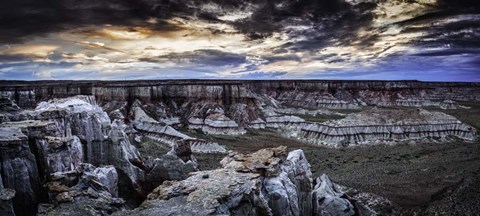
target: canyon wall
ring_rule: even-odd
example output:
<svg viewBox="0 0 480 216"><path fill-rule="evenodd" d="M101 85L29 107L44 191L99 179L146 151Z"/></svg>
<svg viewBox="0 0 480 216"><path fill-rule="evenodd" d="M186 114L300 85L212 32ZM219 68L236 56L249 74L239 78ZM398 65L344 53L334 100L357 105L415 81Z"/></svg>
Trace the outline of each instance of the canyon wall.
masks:
<svg viewBox="0 0 480 216"><path fill-rule="evenodd" d="M123 101L132 103L136 99L145 102L154 102L170 100L178 101L196 99L215 101L225 105L251 102L257 97L253 94L268 95L280 101L287 101L291 103L299 102L306 105L322 104L322 100L314 102L313 100L323 98L325 107L328 101L336 100L346 104L350 107L361 105L363 101L367 104L394 105L408 105L407 100L413 104L422 105L422 100L451 100L466 101L470 100L479 101L480 83L400 81L338 81L304 80L260 81L218 80L163 80L149 81L34 81L30 82L24 81L0 81L0 94L13 98L20 107L33 107L37 102L55 98L59 98L78 95L95 95L98 101L102 102L115 101Z"/></svg>

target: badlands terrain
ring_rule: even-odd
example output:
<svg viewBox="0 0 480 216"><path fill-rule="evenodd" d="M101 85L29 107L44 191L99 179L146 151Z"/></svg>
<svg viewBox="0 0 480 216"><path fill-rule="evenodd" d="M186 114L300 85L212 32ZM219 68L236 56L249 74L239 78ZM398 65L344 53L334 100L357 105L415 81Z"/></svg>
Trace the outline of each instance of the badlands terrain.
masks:
<svg viewBox="0 0 480 216"><path fill-rule="evenodd" d="M0 87L0 215L318 215L477 215L480 210L480 143L477 136L480 125L480 84L406 81L289 81L187 80L145 81L2 81Z"/></svg>

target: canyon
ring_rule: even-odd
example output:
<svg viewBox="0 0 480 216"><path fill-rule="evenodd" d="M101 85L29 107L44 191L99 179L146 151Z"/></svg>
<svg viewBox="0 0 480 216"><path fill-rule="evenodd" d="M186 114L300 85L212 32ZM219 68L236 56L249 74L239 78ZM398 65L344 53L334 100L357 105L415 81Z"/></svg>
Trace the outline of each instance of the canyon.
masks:
<svg viewBox="0 0 480 216"><path fill-rule="evenodd" d="M239 215L364 215L401 213L388 198L333 183L327 175L313 171L306 157L311 153L304 149L338 148L369 148L373 145L405 145L426 143L442 145L459 142L478 147L478 124L457 118L455 114L477 110L476 104L480 102L480 83L450 83L407 81L331 81L309 80L256 81L228 80L141 80L133 81L0 81L0 215L56 215L67 212L71 215L203 215L216 214ZM252 141L248 146L258 145L247 152L239 152L232 144L253 134L266 132L298 144L301 149L291 149L272 142L268 149ZM213 161L215 165L208 169L203 168ZM221 160L211 159L219 155Z"/></svg>

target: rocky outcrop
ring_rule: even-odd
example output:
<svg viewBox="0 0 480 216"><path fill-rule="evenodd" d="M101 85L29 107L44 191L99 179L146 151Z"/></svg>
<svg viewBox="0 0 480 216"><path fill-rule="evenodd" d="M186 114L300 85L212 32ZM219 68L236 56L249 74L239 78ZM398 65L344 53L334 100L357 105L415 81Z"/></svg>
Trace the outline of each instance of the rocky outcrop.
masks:
<svg viewBox="0 0 480 216"><path fill-rule="evenodd" d="M41 202L54 203L54 208L43 203L39 208L39 214L55 214L61 211L73 212L77 210L86 214L96 211L106 214L119 209L120 205L117 196L125 197L127 207L135 207L135 202L143 200L147 193L166 180L180 180L188 177L188 173L197 170L197 164L192 155L192 145L196 145L197 151L226 151L221 146L210 145L206 141L188 137L178 132L170 126L162 125L164 134L171 132L174 138L182 137L171 144L173 151L158 158L141 157L138 151L130 142L130 136L126 133L137 134L133 127L126 124L120 113L112 122L109 116L97 105L94 96L77 96L68 98L54 99L39 103L35 110L16 110L4 121L0 123L0 171L2 187L14 189L16 195L2 200L2 209L8 210L8 205L12 202L16 215L34 215L37 211L37 205ZM132 124L144 132L149 131L158 135L161 123L151 119L145 114ZM86 209L81 205L94 205L100 208ZM96 168L92 166L111 166ZM49 186L46 190L43 185ZM112 110L112 114L118 113Z"/></svg>
<svg viewBox="0 0 480 216"><path fill-rule="evenodd" d="M134 106L133 110L134 120L133 124L134 128L138 131L144 136L146 136L151 139L174 146L179 143L184 142L188 142L194 152L201 153L222 153L226 152L225 148L216 143L213 142L191 137L178 131L171 126L161 123L155 120L151 117L139 106ZM238 130L238 126L236 129L232 129L235 131Z"/></svg>
<svg viewBox="0 0 480 216"><path fill-rule="evenodd" d="M358 109L367 104L361 100L355 98L355 96L348 92L343 92L342 91L343 95L339 95L338 93L334 95L329 92L314 92L300 91L285 91L280 93L276 99L284 104L292 106L297 106L313 108L343 109Z"/></svg>
<svg viewBox="0 0 480 216"><path fill-rule="evenodd" d="M468 141L472 141L476 139L476 132L474 128L462 123L452 116L439 112L432 112L420 109L415 111L401 110L372 109L361 113L351 114L345 118L338 120L334 120L323 123L311 123L304 126L299 134L294 134L300 139L314 144L339 146L339 145L362 144L379 141L398 141L413 140L435 138L446 138L450 136L454 136Z"/></svg>
<svg viewBox="0 0 480 216"><path fill-rule="evenodd" d="M1 96L0 99L0 111L3 112L12 112L20 110L20 108L11 98L3 96Z"/></svg>
<svg viewBox="0 0 480 216"><path fill-rule="evenodd" d="M187 104L190 108L188 116L188 129L197 129L207 134L218 134L235 135L247 133L238 123L226 116L224 108L218 104L206 101L201 103L199 102L192 104ZM238 117L244 121L243 116L241 113L237 113ZM239 108L242 109L242 107Z"/></svg>
<svg viewBox="0 0 480 216"><path fill-rule="evenodd" d="M77 136L72 136L70 137L45 137L45 139L39 139L35 141L36 147L38 149L41 151L42 158L42 162L46 164L47 172L48 173L62 172L74 170L83 160L83 149L80 140Z"/></svg>
<svg viewBox="0 0 480 216"><path fill-rule="evenodd" d="M194 172L185 180L177 181L166 181L152 192L147 199L139 208L125 212L117 212L116 215L352 215L367 211L363 203L368 202L364 200L360 202L346 195L338 185L332 183L328 177L324 175L317 179L317 185L313 187L310 166L302 150L296 150L286 153L286 147L263 149L251 154L242 154L231 152L221 161L222 168L214 170ZM374 214L374 210L368 212Z"/></svg>
<svg viewBox="0 0 480 216"><path fill-rule="evenodd" d="M310 169L310 165L302 150L294 150L289 153L285 162L282 168L282 170L286 173L288 177L295 186L296 192L299 202L300 215L312 215L312 203L307 201L312 200L312 195L311 190L312 186L312 173Z"/></svg>
<svg viewBox="0 0 480 216"><path fill-rule="evenodd" d="M145 181L145 171L141 168L145 167L138 151L130 142L128 137L125 132L126 125L120 120L114 120L111 125L111 129L109 133L109 138L111 142L107 144L106 155L103 156L104 160L103 159L102 164L107 164L112 165L122 173L120 173L124 178L128 178L128 183L133 185L138 194L143 194L143 189L141 184Z"/></svg>
<svg viewBox="0 0 480 216"><path fill-rule="evenodd" d="M406 81L344 81L298 80L296 81L250 81L247 88L255 92L270 96L283 104L287 104L297 107L319 108L350 109L360 108L368 105L395 106L442 106L442 101L448 100L459 101L479 101L480 97L474 93L479 90L479 83L452 83L430 82Z"/></svg>
<svg viewBox="0 0 480 216"><path fill-rule="evenodd" d="M60 134L60 138L52 138L40 139L38 142L48 161L50 157L58 157L58 154L48 153L52 151L61 151L58 153L66 158L63 162L68 161L69 156L74 158L74 162L68 163L66 169L62 169L54 166L53 171L61 171L72 170L73 167L80 162L86 162L95 165L101 165L108 164L113 165L121 171L121 175L126 175L129 180L135 187L137 191L141 191L139 182L144 181L144 173L142 169L142 161L136 148L130 144L129 139L125 132L126 125L120 120L114 120L112 123L107 113L102 108L98 106L93 96L79 96L51 100L39 103L35 110L35 115L40 119L55 122L55 131ZM59 149L54 145L59 142L68 146ZM65 140L72 140L72 145L69 147ZM80 140L81 148L79 144L76 140ZM49 165L53 163L46 161ZM55 112L57 115L50 115Z"/></svg>
<svg viewBox="0 0 480 216"><path fill-rule="evenodd" d="M389 107L415 107L419 108L424 107L435 107L443 109L467 109L468 107L460 105L456 102L452 100L433 101L429 99L414 98L414 99L408 98L410 99L399 99L391 100L376 102L375 105Z"/></svg>
<svg viewBox="0 0 480 216"><path fill-rule="evenodd" d="M94 97L90 96L80 96L58 99L54 99L44 102L39 103L35 110L37 114L37 118L53 120L57 127L56 131L62 132L64 137L70 137L74 135L78 137L84 145L86 150L84 153L86 162L94 164L94 165L101 164L106 160L105 156L109 154L105 151L108 145L108 133L110 130L110 119L107 114L97 105ZM60 113L56 115L50 115L53 113Z"/></svg>
<svg viewBox="0 0 480 216"><path fill-rule="evenodd" d="M3 186L5 188L9 188L15 190L15 195L12 200L15 213L19 215L33 215L36 211L36 207L40 200L40 179L35 158L30 149L28 138L19 128L0 127L0 168Z"/></svg>
<svg viewBox="0 0 480 216"><path fill-rule="evenodd" d="M266 122L260 118L258 118L256 119L250 123L248 127L254 129L265 129L266 127Z"/></svg>
<svg viewBox="0 0 480 216"><path fill-rule="evenodd" d="M13 204L12 199L14 198L15 194L15 190L1 187L1 184L0 187L0 215L9 216L14 216L15 214L13 207Z"/></svg>
<svg viewBox="0 0 480 216"><path fill-rule="evenodd" d="M185 142L176 143L168 153L158 158L154 159L153 163L146 177L147 183L146 187L148 192L152 190L163 182L167 180L182 180L187 178L191 172L198 171L198 167L196 159L192 156L192 150L189 142Z"/></svg>
<svg viewBox="0 0 480 216"><path fill-rule="evenodd" d="M192 151L192 152L197 153L226 153L227 151L224 147L215 142L208 141L199 139L194 139L196 140L188 140L188 141L190 144Z"/></svg>
<svg viewBox="0 0 480 216"><path fill-rule="evenodd" d="M166 182L152 192L144 203L139 208L127 213L120 213L116 215L123 215L127 214L134 215L211 215L225 214L248 215L270 215L268 206L264 199L260 199L261 193L258 189L260 182L257 180L258 174L248 173L242 173L229 169L220 169L218 170L204 171L195 173L190 177L182 181L170 181Z"/></svg>
<svg viewBox="0 0 480 216"><path fill-rule="evenodd" d="M272 116L266 117L265 123L267 128L300 128L306 124L305 120L299 117L291 115L289 116L282 116L278 115L280 116Z"/></svg>
<svg viewBox="0 0 480 216"><path fill-rule="evenodd" d="M329 216L351 216L355 214L354 206L352 204L347 198L345 194L339 189L337 185L333 184L329 178L325 174L316 179L317 183L314 188L312 196L313 196L313 209L314 215Z"/></svg>
<svg viewBox="0 0 480 216"><path fill-rule="evenodd" d="M330 110L324 109L310 110L302 108L278 108L273 110L274 112L282 114L295 115L300 115L319 116L325 115L332 116L345 116L346 114L341 113Z"/></svg>
<svg viewBox="0 0 480 216"><path fill-rule="evenodd" d="M195 118L190 118L188 122L189 124L188 129L198 129L207 134L219 134L232 135L245 134L246 130L242 128L234 121L223 115L217 117L209 116L205 119Z"/></svg>
<svg viewBox="0 0 480 216"><path fill-rule="evenodd" d="M122 198L117 198L118 190L118 175L115 168L111 166L97 168L90 164L81 164L74 171L62 172L52 174L52 180L46 184L54 206L39 213L39 215L105 215L110 214L121 209L124 202Z"/></svg>

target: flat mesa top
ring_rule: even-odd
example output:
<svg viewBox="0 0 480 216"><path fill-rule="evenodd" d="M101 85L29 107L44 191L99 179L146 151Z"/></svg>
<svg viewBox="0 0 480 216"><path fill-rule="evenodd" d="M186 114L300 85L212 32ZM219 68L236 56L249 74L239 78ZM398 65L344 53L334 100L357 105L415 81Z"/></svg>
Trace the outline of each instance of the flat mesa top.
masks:
<svg viewBox="0 0 480 216"><path fill-rule="evenodd" d="M452 116L441 112L432 111L428 111L423 109L383 109L371 108L373 109L366 110L359 113L351 114L346 117L342 119L326 122L326 124L334 126L344 126L367 125L392 125L396 124L400 125L417 124L432 124L455 123L461 123L459 120Z"/></svg>

